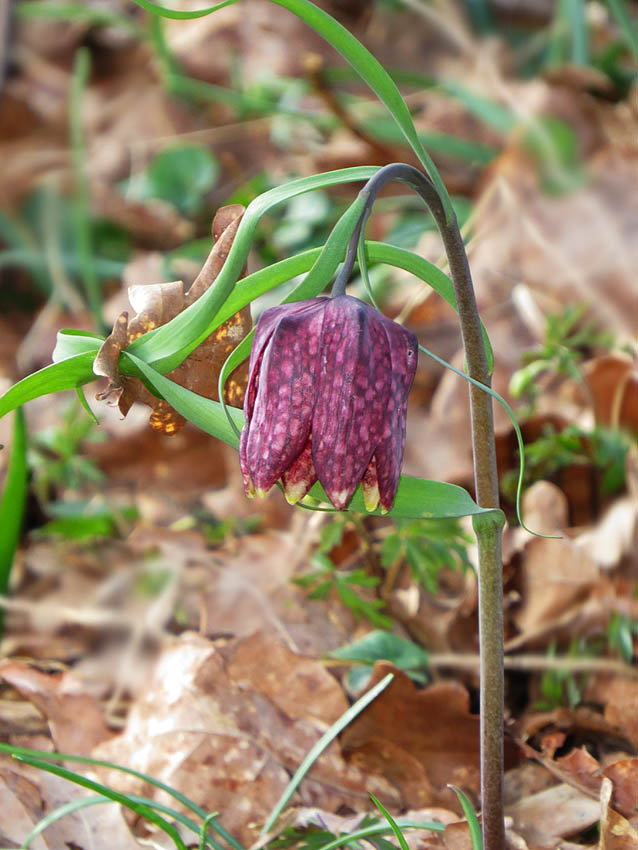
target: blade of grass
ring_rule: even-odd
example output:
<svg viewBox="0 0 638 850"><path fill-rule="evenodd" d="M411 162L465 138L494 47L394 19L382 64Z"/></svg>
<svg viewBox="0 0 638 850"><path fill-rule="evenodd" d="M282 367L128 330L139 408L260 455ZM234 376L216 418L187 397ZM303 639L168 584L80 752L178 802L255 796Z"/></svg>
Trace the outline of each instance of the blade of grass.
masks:
<svg viewBox="0 0 638 850"><path fill-rule="evenodd" d="M66 761L108 768L137 778L165 792L203 820L209 817L208 813L189 798L171 786L144 773L109 761L65 753L50 753L27 748L14 746L0 742L0 751L8 754L15 758L31 757L45 761ZM209 825L235 850L244 850L243 846L223 827L214 821Z"/></svg>
<svg viewBox="0 0 638 850"><path fill-rule="evenodd" d="M483 850L483 837L480 823L470 801L464 792L455 785L448 786L453 789L458 798L469 827L473 850Z"/></svg>
<svg viewBox="0 0 638 850"><path fill-rule="evenodd" d="M126 15L90 4L71 2L49 2L49 0L22 0L22 2L15 5L15 13L18 18L33 19L43 18L51 20L76 21L87 23L94 26L105 26L124 29L139 37L143 36L144 32L134 19Z"/></svg>
<svg viewBox="0 0 638 850"><path fill-rule="evenodd" d="M83 101L90 74L90 55L87 48L81 47L76 53L71 84L69 111L75 193L73 209L73 218L76 246L82 269L82 276L88 305L98 331L104 331L105 327L102 312L101 291L93 260L89 182L87 175L87 162L82 117Z"/></svg>
<svg viewBox="0 0 638 850"><path fill-rule="evenodd" d="M28 850L32 841L46 829L54 823L67 815L86 807L99 804L112 802L110 799L102 795L95 795L80 798L62 805L57 808L42 818L29 833L22 844L20 850Z"/></svg>
<svg viewBox="0 0 638 850"><path fill-rule="evenodd" d="M392 831L391 826L384 824L377 824L367 827L365 827L348 834L341 835L326 844L321 846L318 850L333 850L346 844L364 839L368 839L372 837L384 835ZM401 820L397 822L401 829L418 829L429 830L437 832L444 832L444 824L432 821L417 822Z"/></svg>
<svg viewBox="0 0 638 850"><path fill-rule="evenodd" d="M359 699L334 723L311 749L291 779L277 803L270 814L260 833L262 837L270 832L285 807L301 782L314 763L321 754L354 718L364 710L392 681L394 674L389 673Z"/></svg>
<svg viewBox="0 0 638 850"><path fill-rule="evenodd" d="M150 806L136 801L132 796L116 791L102 784L67 769L61 766L41 759L24 756L20 756L18 760L44 771L58 776L78 785L98 793L107 798L124 806L152 823L169 836L173 841L178 850L187 850L186 846L182 840L177 829L153 810Z"/></svg>
<svg viewBox="0 0 638 850"><path fill-rule="evenodd" d="M3 493L0 502L0 595L6 595L8 591L11 571L16 550L20 539L26 502L28 477L26 445L26 428L25 419L22 409L18 408L15 412L11 446ZM4 611L0 610L0 636L3 630Z"/></svg>
<svg viewBox="0 0 638 850"><path fill-rule="evenodd" d="M387 820L393 832L399 843L401 850L410 850L401 829L384 806L374 795L370 794L371 799L375 805Z"/></svg>
<svg viewBox="0 0 638 850"><path fill-rule="evenodd" d="M625 0L607 0L609 6L615 19L617 24L621 30L625 39L633 54L634 59L638 64L638 27L636 22L632 21L628 13Z"/></svg>

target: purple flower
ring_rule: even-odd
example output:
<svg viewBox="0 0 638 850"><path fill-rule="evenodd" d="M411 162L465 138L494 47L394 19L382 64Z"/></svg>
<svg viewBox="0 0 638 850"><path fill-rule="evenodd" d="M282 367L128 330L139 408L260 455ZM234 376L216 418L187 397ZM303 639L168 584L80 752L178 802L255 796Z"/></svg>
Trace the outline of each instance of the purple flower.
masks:
<svg viewBox="0 0 638 850"><path fill-rule="evenodd" d="M391 510L398 485L404 449L407 399L417 366L417 340L412 333L356 298L343 295L331 298L321 297L268 309L260 317L253 342L245 402L245 425L241 435L239 455L247 495L263 495L281 478L288 502L297 503L318 479L336 509L345 509L360 481L367 510Z"/></svg>

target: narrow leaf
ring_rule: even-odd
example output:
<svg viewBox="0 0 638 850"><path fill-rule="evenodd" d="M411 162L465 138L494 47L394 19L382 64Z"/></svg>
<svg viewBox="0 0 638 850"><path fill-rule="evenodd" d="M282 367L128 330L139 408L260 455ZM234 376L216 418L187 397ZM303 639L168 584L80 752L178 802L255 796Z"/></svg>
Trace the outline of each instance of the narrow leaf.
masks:
<svg viewBox="0 0 638 850"><path fill-rule="evenodd" d="M15 415L11 446L3 493L0 502L0 594L5 595L8 591L10 575L14 557L20 538L26 501L28 476L26 449L26 428L24 415L21 409L17 409ZM0 612L0 634L3 626L3 612Z"/></svg>

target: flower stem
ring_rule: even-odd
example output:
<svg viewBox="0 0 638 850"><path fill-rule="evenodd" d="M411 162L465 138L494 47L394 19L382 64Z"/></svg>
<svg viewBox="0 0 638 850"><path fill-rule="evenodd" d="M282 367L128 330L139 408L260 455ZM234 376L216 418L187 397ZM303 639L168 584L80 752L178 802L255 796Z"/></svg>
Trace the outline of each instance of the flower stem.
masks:
<svg viewBox="0 0 638 850"><path fill-rule="evenodd" d="M503 808L503 709L504 700L501 535L504 518L499 509L499 494L491 397L478 387L470 385L470 406L476 500L480 506L497 510L473 518L473 526L477 537L479 557L479 605L481 786L482 820L484 850L503 850L505 843ZM462 237L455 216L449 219L434 184L419 170L406 164L394 163L381 168L361 191L368 196L358 225L351 239L344 264L334 284L333 294L342 294L353 267L358 239L378 193L388 182L396 180L407 184L417 192L428 206L440 231L448 259L460 323L467 373L480 383L490 387L490 377L470 269Z"/></svg>

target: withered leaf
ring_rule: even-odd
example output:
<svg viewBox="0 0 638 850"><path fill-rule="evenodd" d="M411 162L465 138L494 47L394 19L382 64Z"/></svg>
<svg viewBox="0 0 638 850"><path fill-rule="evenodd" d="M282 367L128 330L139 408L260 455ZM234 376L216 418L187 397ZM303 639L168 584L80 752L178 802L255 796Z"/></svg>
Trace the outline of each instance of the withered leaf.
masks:
<svg viewBox="0 0 638 850"><path fill-rule="evenodd" d="M52 738L58 750L83 755L88 754L93 748L113 735L106 725L103 712L97 699L91 695L81 681L70 672L51 674L41 672L25 662L7 661L0 666L0 679L10 685L33 704L47 719ZM82 717L82 722L78 724L78 717Z"/></svg>
<svg viewBox="0 0 638 850"><path fill-rule="evenodd" d="M479 718L470 714L469 695L464 686L456 682L439 682L419 692L407 675L387 662L376 662L374 669L373 682L379 681L387 672L394 672L394 680L376 699L345 731L342 738L342 750L354 764L367 774L382 773L399 788L405 804L411 806L439 804L457 808L453 792L445 787L449 782L458 785L471 793L479 790Z"/></svg>
<svg viewBox="0 0 638 850"><path fill-rule="evenodd" d="M296 769L327 728L347 708L347 700L337 681L327 672L322 662L292 653L273 636L262 632L240 641L212 643L193 633L186 633L164 648L143 695L132 704L123 733L98 747L92 755L137 768L177 788L208 811L219 811L221 823L248 846L254 839ZM332 811L346 805L353 810L367 804L369 790L390 807L399 802L397 793L380 777L369 777L344 761L336 740L317 760L295 795L295 802ZM108 783L138 793L142 786L137 780L109 774Z"/></svg>
<svg viewBox="0 0 638 850"><path fill-rule="evenodd" d="M96 396L100 400L113 400L125 417L135 401L140 401L152 408L149 424L155 430L167 435L175 435L184 425L186 420L165 401L154 396L139 379L120 375L118 363L120 353L134 340L151 330L168 322L197 300L210 286L219 274L227 257L244 211L241 205L231 205L217 210L212 227L214 245L201 271L189 289L185 292L183 281L129 287L129 300L136 313L130 321L127 312L122 313L115 323L113 330L100 349L94 363L94 372L109 379L108 387ZM250 308L245 307L229 319L204 341L175 369L167 374L170 379L204 397L218 401L218 380L220 371L227 357L251 328ZM242 405L248 365L242 364L234 370L226 384L224 398L228 404L238 407Z"/></svg>
<svg viewBox="0 0 638 850"><path fill-rule="evenodd" d="M600 822L600 837L599 850L634 850L638 845L638 830L623 816L613 808L613 793L614 787L611 779L604 777L602 781L600 800L601 805Z"/></svg>

